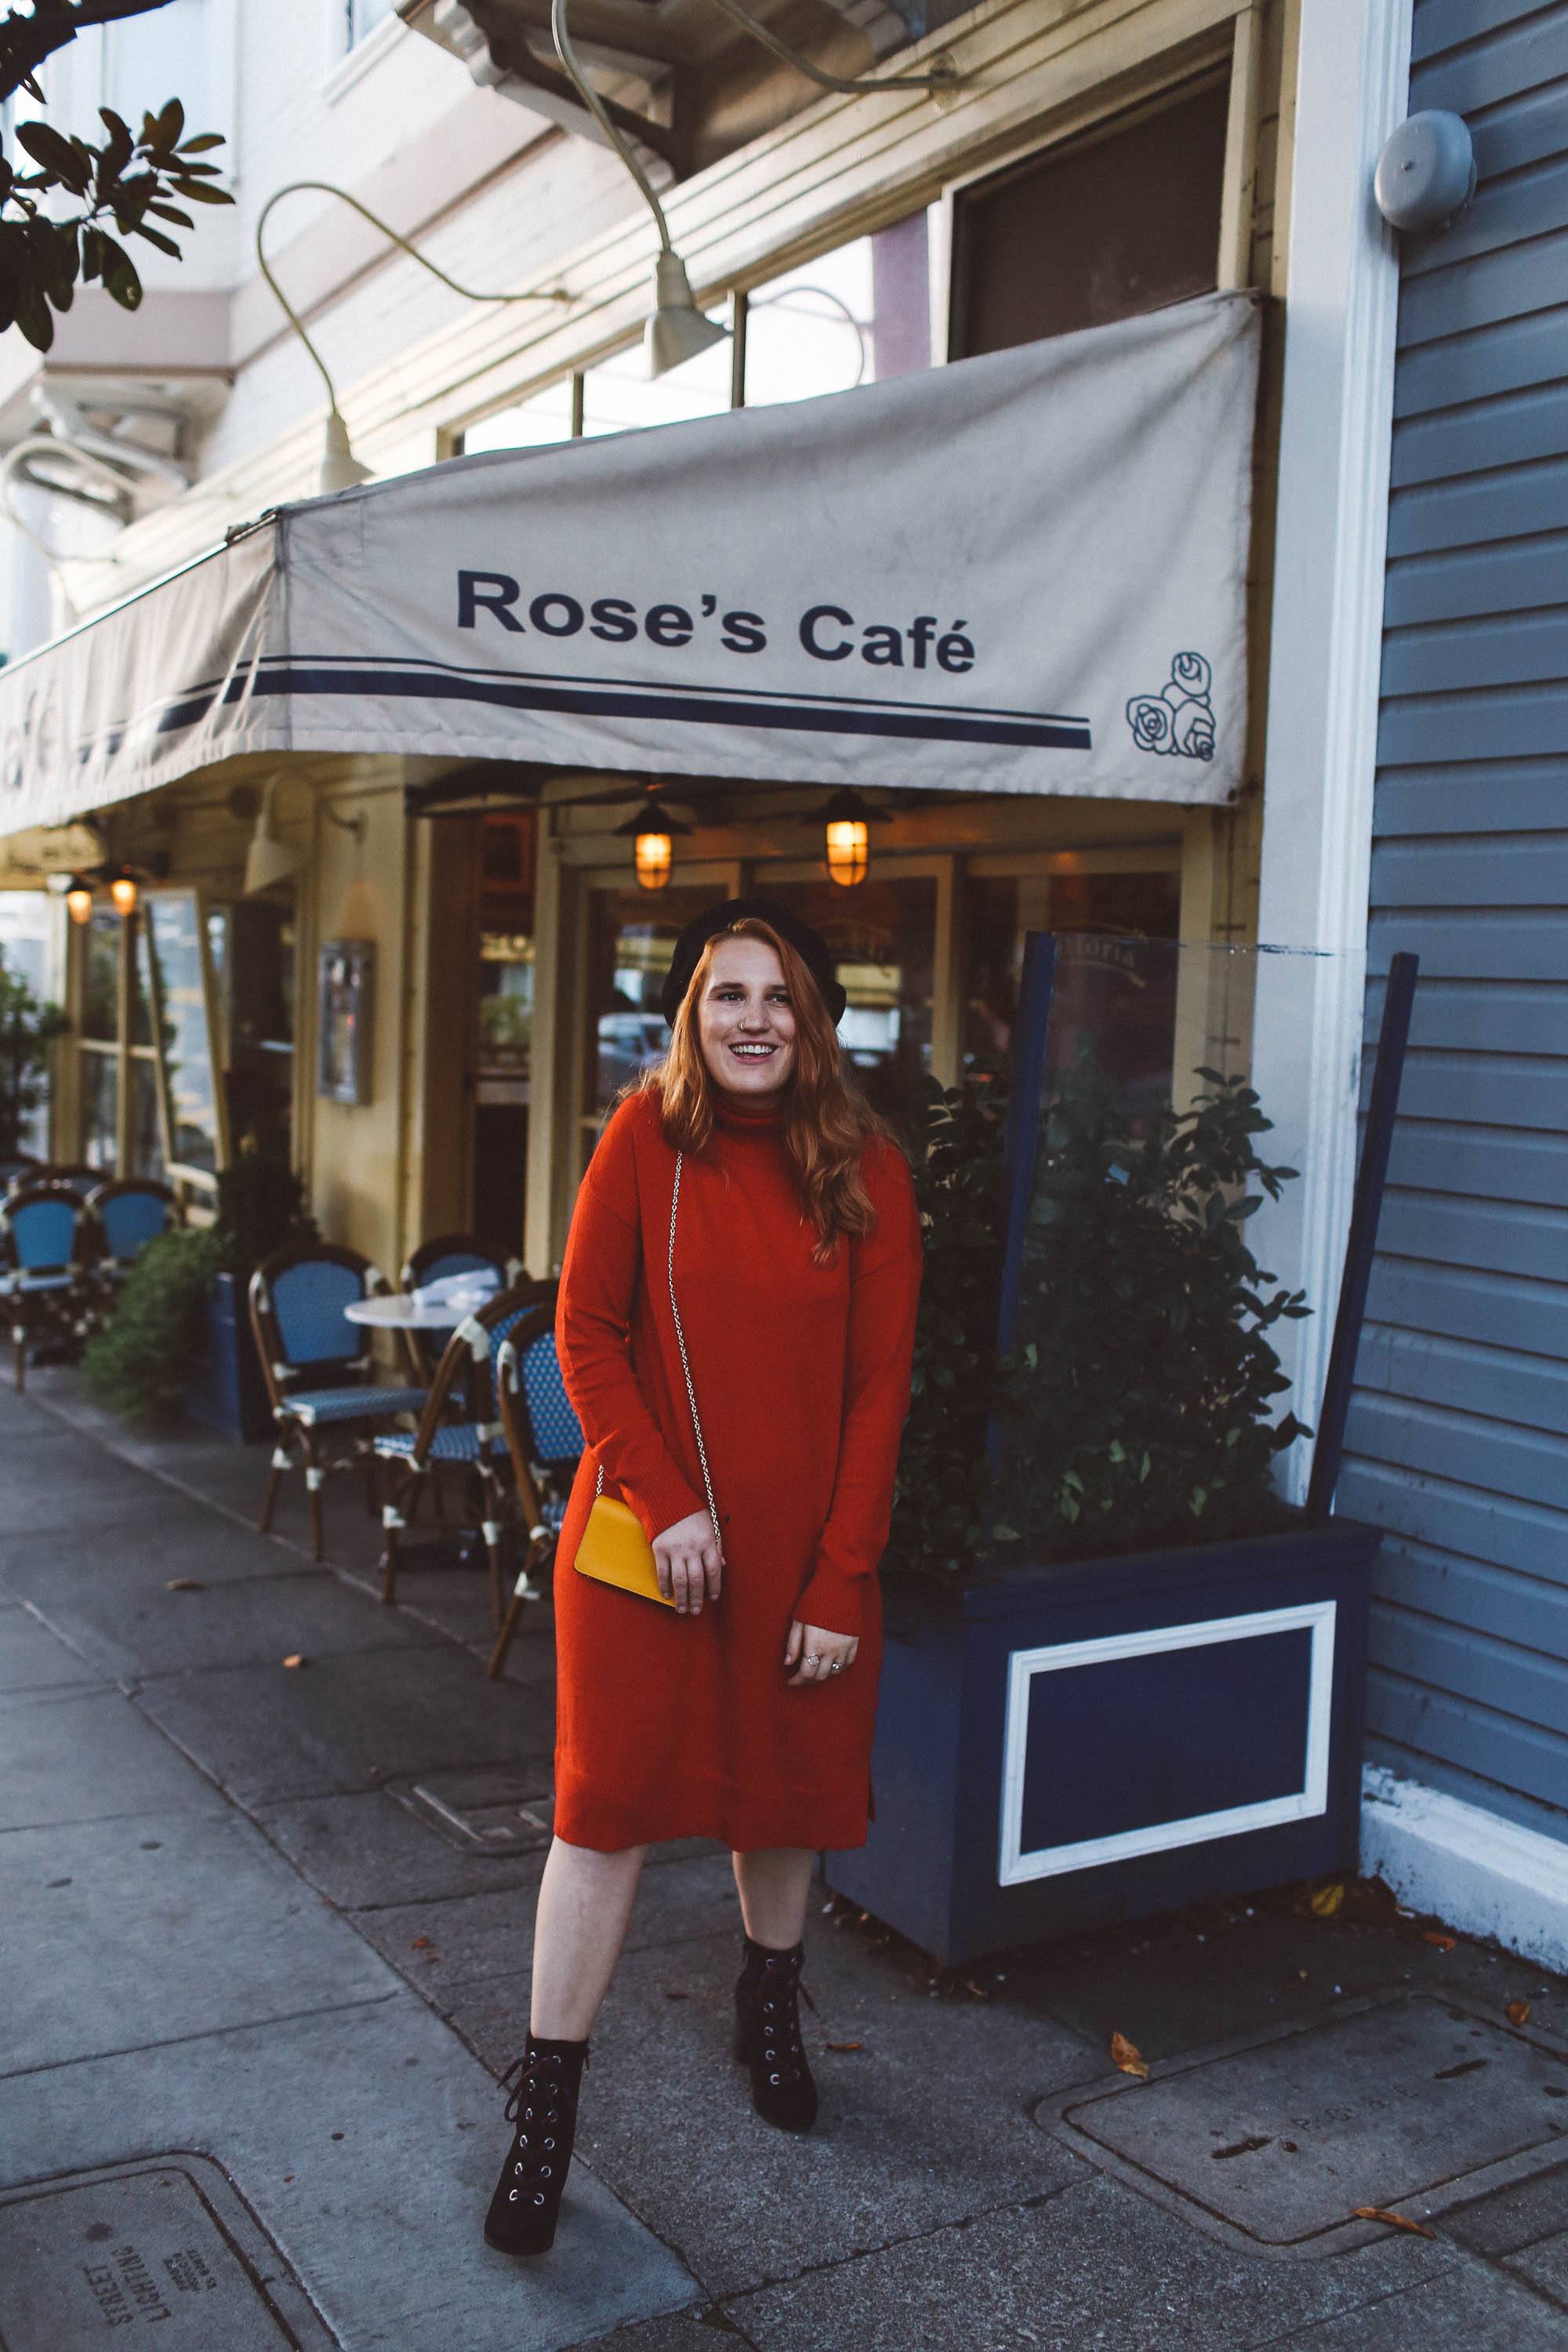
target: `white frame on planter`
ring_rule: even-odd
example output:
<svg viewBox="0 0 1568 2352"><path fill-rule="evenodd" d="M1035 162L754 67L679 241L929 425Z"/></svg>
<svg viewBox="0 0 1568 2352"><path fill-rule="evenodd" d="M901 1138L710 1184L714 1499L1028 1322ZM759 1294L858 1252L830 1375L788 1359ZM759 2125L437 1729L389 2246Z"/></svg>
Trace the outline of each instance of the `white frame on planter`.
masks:
<svg viewBox="0 0 1568 2352"><path fill-rule="evenodd" d="M1009 1657L1001 1795L998 1884L1008 1886L1323 1814L1329 1801L1331 1725L1337 1602L1326 1600L1300 1605L1125 1633L1015 1652ZM1308 1711L1301 1790L1291 1794L1027 1853L1022 1849L1022 1812L1031 1684L1037 1674L1223 1643L1253 1639L1300 1629L1310 1630Z"/></svg>

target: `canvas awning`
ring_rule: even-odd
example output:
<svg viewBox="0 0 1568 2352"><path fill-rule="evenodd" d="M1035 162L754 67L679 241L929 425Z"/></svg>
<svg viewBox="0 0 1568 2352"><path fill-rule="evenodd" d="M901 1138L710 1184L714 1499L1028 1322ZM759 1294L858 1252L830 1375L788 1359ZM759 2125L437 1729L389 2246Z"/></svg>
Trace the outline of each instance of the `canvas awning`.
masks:
<svg viewBox="0 0 1568 2352"><path fill-rule="evenodd" d="M1245 608L1258 313L1248 296L1224 293L1100 329L819 399L542 449L474 457L279 510L224 547L0 674L0 834L72 819L241 753L393 753L763 781L1222 803L1242 780L1247 714Z"/></svg>

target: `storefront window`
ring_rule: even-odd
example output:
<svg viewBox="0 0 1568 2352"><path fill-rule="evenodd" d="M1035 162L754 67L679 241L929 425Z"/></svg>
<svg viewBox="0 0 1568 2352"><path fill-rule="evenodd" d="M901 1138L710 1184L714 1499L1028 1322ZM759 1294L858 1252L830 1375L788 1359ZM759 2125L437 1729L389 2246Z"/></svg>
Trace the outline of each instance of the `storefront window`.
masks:
<svg viewBox="0 0 1568 2352"><path fill-rule="evenodd" d="M660 992L679 932L694 916L729 896L723 883L670 887L653 897L639 889L592 893L590 1002L596 1009L585 1105L594 1131L623 1087L664 1054L669 1039L659 1005Z"/></svg>
<svg viewBox="0 0 1568 2352"><path fill-rule="evenodd" d="M1227 84L1222 80L1173 103L1021 163L959 192L954 202L950 356L967 357L1143 313L1212 290L1216 281L1228 102Z"/></svg>
<svg viewBox="0 0 1568 2352"><path fill-rule="evenodd" d="M86 1050L80 1055L81 1160L86 1164L114 1175L118 1168L119 1063L115 1054Z"/></svg>
<svg viewBox="0 0 1568 2352"><path fill-rule="evenodd" d="M921 213L873 236L859 238L754 289L747 299L745 400L748 407L773 404L926 370L931 364L930 257L927 215Z"/></svg>
<svg viewBox="0 0 1568 2352"><path fill-rule="evenodd" d="M294 1078L296 960L295 916L291 899L245 899L208 914L208 937L214 969L215 994L221 1010L221 1048L230 1131L237 1142L288 1157L291 1134Z"/></svg>
<svg viewBox="0 0 1568 2352"><path fill-rule="evenodd" d="M964 887L964 937L968 943L963 1029L965 1074L973 1076L1007 1069L1026 931L1035 930L1119 940L1132 939L1174 940L1179 929L1180 878L1177 870L1097 871L1084 869L1068 853L1053 861L1049 872L968 876ZM1064 1018L1058 1034L1068 1034Z"/></svg>
<svg viewBox="0 0 1568 2352"><path fill-rule="evenodd" d="M117 1039L121 953L121 919L108 904L95 906L86 930L81 1030L82 1037L113 1044Z"/></svg>
<svg viewBox="0 0 1568 2352"><path fill-rule="evenodd" d="M194 892L166 891L149 895L143 905L155 963L170 1100L174 1164L206 1175L215 1174L220 1163L220 1126L208 1009L205 935Z"/></svg>
<svg viewBox="0 0 1568 2352"><path fill-rule="evenodd" d="M136 1175L161 1181L165 1170L155 1062L150 1055L132 1056L130 1065L132 1089L132 1171Z"/></svg>
<svg viewBox="0 0 1568 2352"><path fill-rule="evenodd" d="M462 455L550 445L573 437L574 383L567 377L521 402L496 412L466 428L462 436Z"/></svg>
<svg viewBox="0 0 1568 2352"><path fill-rule="evenodd" d="M732 363L731 344L726 339L661 378L649 380L646 352L639 341L584 373L582 433L588 437L721 414L730 407Z"/></svg>
<svg viewBox="0 0 1568 2352"><path fill-rule="evenodd" d="M58 992L50 984L50 940L56 919L55 903L42 891L0 892L0 966L11 976L21 981L40 1003L49 1002ZM20 1149L37 1159L49 1157L49 1114L47 1101L23 1122L18 1138Z"/></svg>
<svg viewBox="0 0 1568 2352"><path fill-rule="evenodd" d="M759 888L821 931L834 954L835 969L849 1000L838 1030L841 1047L871 1106L913 1136L921 1131L924 1081L931 1073L933 964L936 922L936 883L928 877L874 876L848 894L827 881L777 882L760 875Z"/></svg>

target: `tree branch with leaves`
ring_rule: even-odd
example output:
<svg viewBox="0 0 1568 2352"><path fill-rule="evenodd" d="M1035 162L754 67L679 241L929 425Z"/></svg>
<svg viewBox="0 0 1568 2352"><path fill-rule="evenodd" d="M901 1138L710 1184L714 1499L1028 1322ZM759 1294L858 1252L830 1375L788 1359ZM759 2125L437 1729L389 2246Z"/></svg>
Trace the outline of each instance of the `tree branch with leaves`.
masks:
<svg viewBox="0 0 1568 2352"><path fill-rule="evenodd" d="M0 145L0 332L14 324L38 351L51 348L55 314L69 310L78 284L99 284L122 309L135 310L143 297L140 274L122 239L139 238L177 259L181 247L160 223L188 230L195 225L186 205L226 205L234 199L216 184L217 166L202 159L225 142L213 132L184 136L184 109L173 98L156 113L144 113L138 132L110 108L99 109L108 136L97 144L35 119L16 127L13 157ZM85 29L150 13L169 0L38 0L26 17L13 10L0 23L0 101L20 89L39 103L46 101L36 74L44 62Z"/></svg>

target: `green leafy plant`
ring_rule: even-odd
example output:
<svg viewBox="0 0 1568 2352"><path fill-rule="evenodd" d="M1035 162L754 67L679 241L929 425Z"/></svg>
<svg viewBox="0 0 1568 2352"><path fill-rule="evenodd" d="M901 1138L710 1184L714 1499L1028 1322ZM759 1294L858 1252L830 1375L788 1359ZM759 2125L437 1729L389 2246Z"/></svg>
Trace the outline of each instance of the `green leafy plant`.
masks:
<svg viewBox="0 0 1568 2352"><path fill-rule="evenodd" d="M961 1580L972 1572L984 1538L988 1418L994 1383L997 1286L1001 1257L1001 1173L1005 1092L1000 1082L987 1078L964 1088L944 1089L933 1079L927 1082L926 1129L914 1175L924 1246L924 1268L917 1325L910 1411L900 1451L885 1573L929 1581Z"/></svg>
<svg viewBox="0 0 1568 2352"><path fill-rule="evenodd" d="M142 1250L122 1286L107 1326L90 1340L83 1355L83 1377L89 1392L104 1406L133 1421L165 1417L178 1409L186 1376L199 1347L210 1280L219 1267L220 1249L216 1230L179 1229L156 1236Z"/></svg>
<svg viewBox="0 0 1568 2352"><path fill-rule="evenodd" d="M1303 1294L1284 1289L1253 1257L1246 1235L1250 1216L1297 1172L1260 1158L1256 1139L1271 1129L1256 1092L1240 1079L1200 1069L1205 1091L1189 1110L1134 1111L1090 1060L1065 1077L1047 1115L1031 1207L1017 1322L1020 1343L998 1370L1005 1454L992 1535L1004 1555L1036 1562L1105 1556L1254 1534L1288 1520L1272 1476L1277 1455L1305 1432L1292 1413L1274 1421L1272 1402L1289 1387L1268 1334L1278 1322L1309 1313Z"/></svg>
<svg viewBox="0 0 1568 2352"><path fill-rule="evenodd" d="M30 1121L47 1097L48 1045L69 1027L59 1007L41 1003L20 975L7 970L0 954L0 1159L13 1158L25 1150L24 1138Z"/></svg>
<svg viewBox="0 0 1568 2352"><path fill-rule="evenodd" d="M206 1296L215 1276L226 1272L243 1283L264 1258L287 1243L314 1239L318 1228L305 1208L302 1181L281 1157L246 1150L218 1179L217 1218L212 1228L176 1230L155 1238L140 1253L121 1290L107 1325L89 1343L83 1357L84 1379L98 1402L130 1419L162 1418L176 1412L204 1339Z"/></svg>
<svg viewBox="0 0 1568 2352"><path fill-rule="evenodd" d="M217 167L200 159L225 142L215 132L184 137L184 107L173 98L156 113L144 113L139 132L110 108L99 109L108 137L96 144L35 118L16 125L13 136L16 158L0 152L0 331L14 324L35 348L48 351L54 340L54 314L69 310L78 283L99 283L121 308L136 310L143 293L134 260L119 239L136 237L177 259L181 247L159 222L189 231L195 224L186 204L225 205L234 198L214 184ZM36 76L47 59L84 29L153 12L169 0L36 0L29 15L10 11L0 22L0 102L20 90L40 104L46 96Z"/></svg>
<svg viewBox="0 0 1568 2352"><path fill-rule="evenodd" d="M1253 1258L1246 1239L1249 1217L1295 1173L1259 1157L1256 1139L1270 1130L1256 1093L1241 1080L1201 1070L1206 1092L1187 1113L1136 1108L1088 1060L1061 1082L1044 1118L1022 1268L1015 1348L1001 1357L995 1344L1005 1206L1002 1181L1003 1089L992 1080L962 1091L930 1087L926 1157L915 1174L926 1250L910 1412L902 1443L885 1576L953 1586L1006 1569L1201 1543L1269 1529L1289 1517L1272 1481L1276 1456L1304 1432L1292 1414L1273 1421L1272 1402L1287 1387L1268 1331L1310 1310Z"/></svg>
<svg viewBox="0 0 1568 2352"><path fill-rule="evenodd" d="M244 1281L272 1252L285 1245L318 1239L318 1227L306 1208L303 1181L280 1152L245 1149L217 1179L216 1235L219 1251L217 1269Z"/></svg>

